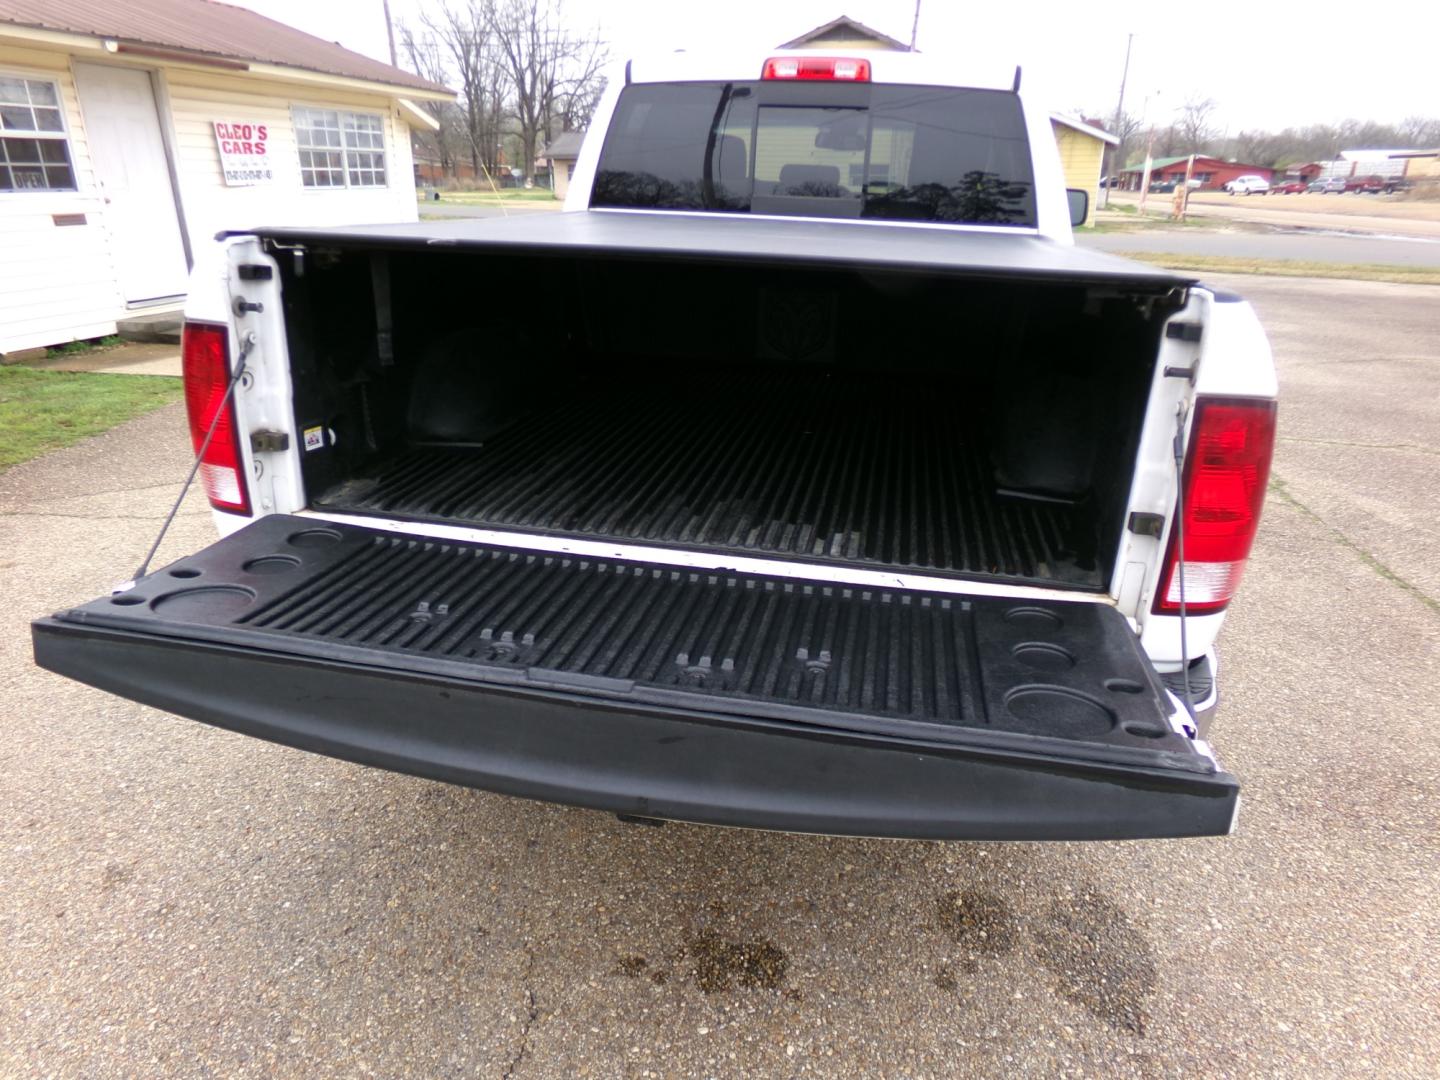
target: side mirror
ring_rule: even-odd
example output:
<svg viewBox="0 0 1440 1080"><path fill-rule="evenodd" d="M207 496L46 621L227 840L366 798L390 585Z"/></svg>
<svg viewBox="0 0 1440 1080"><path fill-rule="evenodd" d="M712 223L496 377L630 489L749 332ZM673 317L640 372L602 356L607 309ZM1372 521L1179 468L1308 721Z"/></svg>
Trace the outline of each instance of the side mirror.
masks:
<svg viewBox="0 0 1440 1080"><path fill-rule="evenodd" d="M1089 192L1082 189L1066 189L1071 226L1078 226L1083 225L1087 218L1089 205Z"/></svg>

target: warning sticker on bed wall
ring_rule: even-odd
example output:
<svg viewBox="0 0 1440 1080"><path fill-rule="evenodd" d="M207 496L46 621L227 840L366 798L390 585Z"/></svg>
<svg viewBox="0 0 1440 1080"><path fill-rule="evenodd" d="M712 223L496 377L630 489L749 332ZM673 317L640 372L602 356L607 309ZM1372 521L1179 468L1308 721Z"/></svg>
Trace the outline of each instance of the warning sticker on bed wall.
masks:
<svg viewBox="0 0 1440 1080"><path fill-rule="evenodd" d="M304 449L308 452L323 448L325 444L324 430L323 426L315 426L304 429L303 434Z"/></svg>

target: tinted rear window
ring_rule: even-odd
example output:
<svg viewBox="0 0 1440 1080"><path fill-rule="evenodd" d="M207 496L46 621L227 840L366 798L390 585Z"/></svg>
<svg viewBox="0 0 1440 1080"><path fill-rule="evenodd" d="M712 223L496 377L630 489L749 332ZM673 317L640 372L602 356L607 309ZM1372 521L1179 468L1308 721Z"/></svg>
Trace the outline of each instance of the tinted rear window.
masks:
<svg viewBox="0 0 1440 1080"><path fill-rule="evenodd" d="M1030 155L1018 96L1008 92L916 86L754 82L632 85L623 90L602 151L591 199L591 206L884 219L1033 227L1035 216Z"/></svg>

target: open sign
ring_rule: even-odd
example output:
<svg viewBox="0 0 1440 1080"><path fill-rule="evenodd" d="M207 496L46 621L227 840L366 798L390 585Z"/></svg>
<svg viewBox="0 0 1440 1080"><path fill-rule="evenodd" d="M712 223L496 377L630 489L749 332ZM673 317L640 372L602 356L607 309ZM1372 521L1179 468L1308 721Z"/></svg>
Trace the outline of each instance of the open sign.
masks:
<svg viewBox="0 0 1440 1080"><path fill-rule="evenodd" d="M269 158L268 124L233 121L217 121L213 124L225 186L253 186L272 182L274 177Z"/></svg>

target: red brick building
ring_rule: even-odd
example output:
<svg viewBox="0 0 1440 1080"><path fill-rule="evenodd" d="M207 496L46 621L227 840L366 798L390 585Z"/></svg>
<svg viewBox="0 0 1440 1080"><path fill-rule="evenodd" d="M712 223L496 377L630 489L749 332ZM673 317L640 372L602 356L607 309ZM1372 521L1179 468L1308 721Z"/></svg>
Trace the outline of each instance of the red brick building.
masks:
<svg viewBox="0 0 1440 1080"><path fill-rule="evenodd" d="M1196 155L1193 179L1199 181L1199 190L1221 190L1224 184L1242 175L1259 175L1268 181L1273 179L1273 169L1243 163L1231 162L1203 155ZM1184 182L1189 164L1189 155L1159 158L1152 161L1151 182L1174 180ZM1144 168L1142 163L1121 171L1125 190L1139 190L1142 181Z"/></svg>

